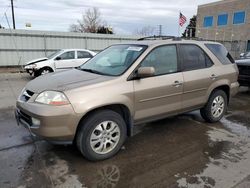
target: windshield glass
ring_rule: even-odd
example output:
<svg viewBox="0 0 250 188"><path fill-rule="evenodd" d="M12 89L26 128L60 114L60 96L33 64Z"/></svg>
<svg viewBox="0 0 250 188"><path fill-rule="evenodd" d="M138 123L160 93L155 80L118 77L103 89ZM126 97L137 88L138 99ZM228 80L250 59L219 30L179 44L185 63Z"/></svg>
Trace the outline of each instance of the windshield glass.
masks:
<svg viewBox="0 0 250 188"><path fill-rule="evenodd" d="M99 74L114 76L117 76L123 74L134 62L145 50L148 47L144 45L127 45L124 44L120 45L115 45L108 48L98 54L91 59L80 67L81 70Z"/></svg>
<svg viewBox="0 0 250 188"><path fill-rule="evenodd" d="M52 59L53 58L62 52L64 50L59 50L55 52L54 52L48 56L47 57L48 59Z"/></svg>

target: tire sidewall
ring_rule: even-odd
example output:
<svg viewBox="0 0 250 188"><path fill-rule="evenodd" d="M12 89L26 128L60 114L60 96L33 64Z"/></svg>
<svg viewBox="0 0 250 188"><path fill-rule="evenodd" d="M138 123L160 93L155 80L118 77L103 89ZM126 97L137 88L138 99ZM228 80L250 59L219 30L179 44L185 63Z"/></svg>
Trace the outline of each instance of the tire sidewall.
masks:
<svg viewBox="0 0 250 188"><path fill-rule="evenodd" d="M113 111L109 110L103 110L105 111L94 112L90 117L85 120L87 121L83 121L81 125L82 126L79 132L77 140L77 144L78 148L84 156L88 159L92 161L103 160L111 157L117 153L119 151L123 144L126 138L126 125L122 117L117 113ZM99 154L93 151L93 150L90 144L90 138L93 131L99 123L104 122L105 121L113 121L119 126L120 130L120 139L118 143L112 151L108 153L104 154Z"/></svg>
<svg viewBox="0 0 250 188"><path fill-rule="evenodd" d="M217 91L213 92L209 99L208 108L208 112L212 122L216 122L220 120L224 115L226 113L228 104L227 97L227 96L224 91L219 90L215 90ZM222 114L218 117L214 117L212 114L212 104L215 98L219 96L221 96L224 100L224 108Z"/></svg>

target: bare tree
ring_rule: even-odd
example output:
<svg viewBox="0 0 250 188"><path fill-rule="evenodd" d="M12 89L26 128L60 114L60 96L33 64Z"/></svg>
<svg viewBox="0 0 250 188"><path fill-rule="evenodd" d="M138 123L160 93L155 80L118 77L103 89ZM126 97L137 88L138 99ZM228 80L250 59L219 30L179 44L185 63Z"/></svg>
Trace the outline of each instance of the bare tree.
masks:
<svg viewBox="0 0 250 188"><path fill-rule="evenodd" d="M145 26L139 29L136 29L134 32L134 34L138 35L147 36L151 36L155 34L155 27L149 26Z"/></svg>
<svg viewBox="0 0 250 188"><path fill-rule="evenodd" d="M103 22L101 19L101 14L98 8L94 7L86 10L84 14L83 13L82 18L81 20L77 20L77 24L71 24L69 30L72 32L80 32L95 33L97 32L99 27L103 26Z"/></svg>

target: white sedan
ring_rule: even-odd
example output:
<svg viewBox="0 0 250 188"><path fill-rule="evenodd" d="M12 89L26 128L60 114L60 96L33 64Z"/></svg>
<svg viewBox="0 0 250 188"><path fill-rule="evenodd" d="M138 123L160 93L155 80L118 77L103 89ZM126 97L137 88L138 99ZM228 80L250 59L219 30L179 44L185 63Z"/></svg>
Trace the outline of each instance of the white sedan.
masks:
<svg viewBox="0 0 250 188"><path fill-rule="evenodd" d="M94 56L96 53L92 51L83 49L64 49L56 52L47 57L37 59L27 62L24 68L30 75L38 76L52 72L78 67Z"/></svg>

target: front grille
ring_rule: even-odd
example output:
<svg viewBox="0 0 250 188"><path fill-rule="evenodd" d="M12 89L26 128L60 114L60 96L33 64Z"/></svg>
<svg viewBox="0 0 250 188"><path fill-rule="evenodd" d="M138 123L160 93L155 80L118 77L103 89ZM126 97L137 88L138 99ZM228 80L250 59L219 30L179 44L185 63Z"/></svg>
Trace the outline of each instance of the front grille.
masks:
<svg viewBox="0 0 250 188"><path fill-rule="evenodd" d="M249 75L250 77L250 66L238 65L239 73L241 75Z"/></svg>
<svg viewBox="0 0 250 188"><path fill-rule="evenodd" d="M33 95L35 93L29 90L24 90L24 92L22 94L20 99L25 102L27 102Z"/></svg>
<svg viewBox="0 0 250 188"><path fill-rule="evenodd" d="M20 110L17 110L17 112L19 116L20 119L24 121L30 126L32 126L32 121L31 116L27 115L27 114Z"/></svg>

